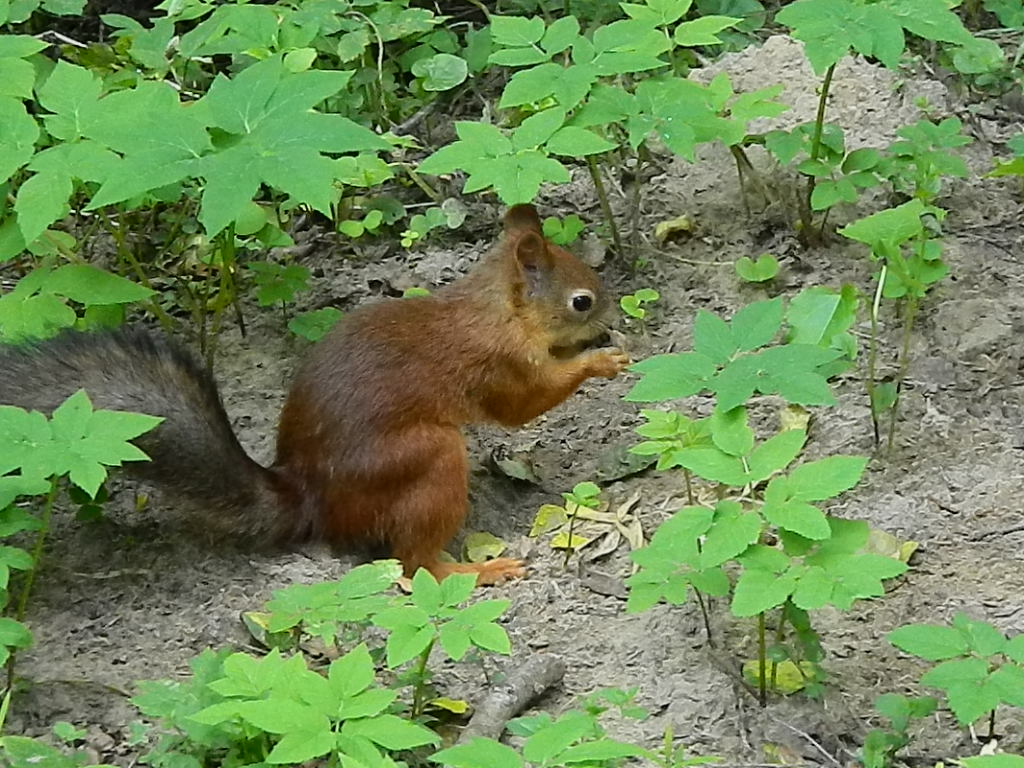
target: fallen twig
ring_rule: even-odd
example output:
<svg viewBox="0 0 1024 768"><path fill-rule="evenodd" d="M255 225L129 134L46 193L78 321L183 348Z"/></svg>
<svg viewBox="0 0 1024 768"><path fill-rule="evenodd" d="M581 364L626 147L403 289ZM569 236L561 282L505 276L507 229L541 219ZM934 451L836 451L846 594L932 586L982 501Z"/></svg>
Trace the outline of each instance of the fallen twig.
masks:
<svg viewBox="0 0 1024 768"><path fill-rule="evenodd" d="M561 680L565 673L565 663L561 658L550 654L535 654L511 672L504 683L492 686L483 700L477 707L469 722L459 737L457 743L467 743L477 737L498 738L508 721L520 713L536 698L553 685Z"/></svg>

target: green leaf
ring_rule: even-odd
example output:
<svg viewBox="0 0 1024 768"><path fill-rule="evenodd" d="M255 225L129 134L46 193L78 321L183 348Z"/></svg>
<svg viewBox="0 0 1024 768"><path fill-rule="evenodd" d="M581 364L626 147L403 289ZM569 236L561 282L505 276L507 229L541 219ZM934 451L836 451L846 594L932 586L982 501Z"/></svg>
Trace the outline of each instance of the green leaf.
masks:
<svg viewBox="0 0 1024 768"><path fill-rule="evenodd" d="M394 715L384 714L371 719L352 720L345 722L342 728L343 735L363 737L388 750L403 750L430 744L436 744L440 739L434 732L422 726Z"/></svg>
<svg viewBox="0 0 1024 768"><path fill-rule="evenodd" d="M811 540L820 540L827 539L831 534L831 529L823 512L815 506L795 499L791 499L779 504L766 503L762 509L762 513L770 523L786 530L791 531Z"/></svg>
<svg viewBox="0 0 1024 768"><path fill-rule="evenodd" d="M747 413L746 407L740 406L727 411L714 410L710 418L711 437L714 443L721 451L733 456L744 456L752 450L754 443L754 431L748 426Z"/></svg>
<svg viewBox="0 0 1024 768"><path fill-rule="evenodd" d="M47 290L87 306L99 305L122 304L145 300L154 295L154 291L122 277L87 264L68 264L58 268L47 277L45 285Z"/></svg>
<svg viewBox="0 0 1024 768"><path fill-rule="evenodd" d="M422 78L422 84L425 91L443 91L451 89L465 81L468 76L468 66L466 60L457 56L446 53L439 53L425 59L421 59L412 66L412 73L417 77Z"/></svg>
<svg viewBox="0 0 1024 768"><path fill-rule="evenodd" d="M718 33L741 22L743 19L725 16L707 15L694 20L681 23L676 29L674 35L674 40L677 45L683 46L720 45L723 41L718 37Z"/></svg>
<svg viewBox="0 0 1024 768"><path fill-rule="evenodd" d="M520 126L513 132L512 143L515 150L525 150L534 149L544 144L560 129L565 121L566 115L565 110L558 107L554 107L534 114L524 120Z"/></svg>
<svg viewBox="0 0 1024 768"><path fill-rule="evenodd" d="M759 482L767 478L774 473L783 469L793 461L803 447L807 436L805 431L793 429L780 432L754 448L748 459L750 482Z"/></svg>
<svg viewBox="0 0 1024 768"><path fill-rule="evenodd" d="M754 616L781 605L790 597L797 585L797 579L790 573L779 575L771 571L752 568L746 568L740 576L736 584L731 605L733 615L740 618Z"/></svg>
<svg viewBox="0 0 1024 768"><path fill-rule="evenodd" d="M769 300L751 303L741 309L735 314L731 323L732 340L740 351L751 351L767 344L776 336L781 325L783 316L783 306L781 297Z"/></svg>
<svg viewBox="0 0 1024 768"><path fill-rule="evenodd" d="M726 364L739 348L729 325L718 316L701 308L697 314L694 324L693 337L693 350L718 364Z"/></svg>
<svg viewBox="0 0 1024 768"><path fill-rule="evenodd" d="M832 498L853 487L858 483L868 462L867 457L843 456L833 456L803 464L792 471L788 477L790 490L794 499L802 501L818 501Z"/></svg>
<svg viewBox="0 0 1024 768"><path fill-rule="evenodd" d="M454 768L524 768L525 764L522 758L511 748L493 740L476 737L467 744L459 745L442 750L429 757L430 761Z"/></svg>
<svg viewBox="0 0 1024 768"><path fill-rule="evenodd" d="M592 730L593 722L591 718L579 711L571 711L553 723L548 724L531 735L524 744L522 750L523 757L530 762L543 763L551 760Z"/></svg>
<svg viewBox="0 0 1024 768"><path fill-rule="evenodd" d="M72 181L69 175L49 172L35 174L20 185L14 207L18 225L25 242L30 243L46 230L48 226L66 213L72 189Z"/></svg>
<svg viewBox="0 0 1024 768"><path fill-rule="evenodd" d="M716 448L684 448L675 452L675 458L679 466L685 467L700 477L711 481L733 486L744 486L748 480L748 474L741 459L727 454Z"/></svg>
<svg viewBox="0 0 1024 768"><path fill-rule="evenodd" d="M640 374L644 377L633 386L624 399L629 402L658 402L692 396L704 389L708 380L715 374L715 364L706 356L696 352L655 355L631 366L630 370Z"/></svg>
<svg viewBox="0 0 1024 768"><path fill-rule="evenodd" d="M923 624L917 624L901 627L889 633L886 637L889 642L902 650L930 661L944 660L964 655L970 651L966 638L958 631L949 627Z"/></svg>
<svg viewBox="0 0 1024 768"><path fill-rule="evenodd" d="M753 512L744 512L739 504L731 502L720 502L716 507L714 522L706 534L700 557L700 569L705 570L722 564L742 553L759 538L762 530L760 516Z"/></svg>
<svg viewBox="0 0 1024 768"><path fill-rule="evenodd" d="M545 24L541 17L526 18L515 16L491 16L490 21L492 41L499 45L511 47L529 46L540 42L545 33Z"/></svg>
<svg viewBox="0 0 1024 768"><path fill-rule="evenodd" d="M614 142L608 140L587 129L573 126L565 126L556 132L548 141L546 145L547 151L553 154L574 157L581 157L605 152L615 149L618 145Z"/></svg>
<svg viewBox="0 0 1024 768"><path fill-rule="evenodd" d="M36 122L27 112L24 105L15 99L0 96L0 122L5 128L0 134L0 185L5 182L32 158L35 143L38 139L40 131Z"/></svg>
<svg viewBox="0 0 1024 768"><path fill-rule="evenodd" d="M325 307L318 310L297 314L289 321L288 327L292 332L312 342L317 341L325 336L340 319L343 313L334 307Z"/></svg>
<svg viewBox="0 0 1024 768"><path fill-rule="evenodd" d="M9 617L0 617L0 645L9 648L13 648L22 649L30 647L33 641L32 634L25 625ZM5 741L10 737L4 737Z"/></svg>
<svg viewBox="0 0 1024 768"><path fill-rule="evenodd" d="M386 642L387 658L388 667L393 669L405 663L418 655L426 649L434 637L434 627L429 625L420 627L408 626L400 626L392 629Z"/></svg>
<svg viewBox="0 0 1024 768"><path fill-rule="evenodd" d="M778 274L779 266L777 259L769 254L763 254L755 261L746 256L739 258L735 264L735 271L740 278L748 282L765 282L772 279Z"/></svg>
<svg viewBox="0 0 1024 768"><path fill-rule="evenodd" d="M866 244L874 248L884 243L900 244L918 235L922 230L921 217L925 211L924 203L917 198L897 207L881 211L856 221L840 229L840 233L849 238Z"/></svg>

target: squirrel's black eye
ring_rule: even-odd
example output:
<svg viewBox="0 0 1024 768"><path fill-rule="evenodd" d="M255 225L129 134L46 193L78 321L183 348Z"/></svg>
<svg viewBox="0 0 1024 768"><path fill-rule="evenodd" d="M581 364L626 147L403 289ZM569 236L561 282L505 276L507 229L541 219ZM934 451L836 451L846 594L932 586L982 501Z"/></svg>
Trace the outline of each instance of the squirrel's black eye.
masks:
<svg viewBox="0 0 1024 768"><path fill-rule="evenodd" d="M587 312L592 308L594 299L592 295L589 293L578 293L571 298L571 305L572 309L578 312Z"/></svg>

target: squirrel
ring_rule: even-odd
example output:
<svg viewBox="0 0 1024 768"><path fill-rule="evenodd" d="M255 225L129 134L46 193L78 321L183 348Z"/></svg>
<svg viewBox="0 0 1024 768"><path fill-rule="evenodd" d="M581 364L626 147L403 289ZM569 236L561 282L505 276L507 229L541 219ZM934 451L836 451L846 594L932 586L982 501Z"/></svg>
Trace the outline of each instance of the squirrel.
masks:
<svg viewBox="0 0 1024 768"><path fill-rule="evenodd" d="M475 422L520 426L569 398L588 377L614 378L630 361L616 348L586 349L605 329L609 301L595 272L564 249L545 239L535 207L517 204L505 213L503 237L469 274L429 296L385 300L354 309L312 348L298 369L280 417L276 459L268 468L251 459L235 437L211 373L178 343L138 328L96 332L66 331L42 343L0 347L0 403L49 412L82 387L97 408L140 412L164 417L163 423L134 441L152 460L133 465L134 473L201 509L203 523L221 534L274 544L321 538L338 547L364 543L386 546L410 576L421 566L439 580L453 572L474 572L480 585L525 575L524 561L504 558L473 564L442 562L439 555L461 526L468 510L468 457L461 427Z"/></svg>

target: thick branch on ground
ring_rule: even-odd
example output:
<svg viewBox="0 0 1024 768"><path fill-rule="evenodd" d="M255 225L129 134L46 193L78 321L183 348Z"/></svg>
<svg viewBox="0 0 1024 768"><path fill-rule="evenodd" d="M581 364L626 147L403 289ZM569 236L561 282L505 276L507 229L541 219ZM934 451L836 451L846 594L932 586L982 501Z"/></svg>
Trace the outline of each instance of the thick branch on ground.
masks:
<svg viewBox="0 0 1024 768"><path fill-rule="evenodd" d="M536 654L528 659L520 666L510 672L505 682L491 687L483 701L479 704L466 727L458 739L458 743L467 743L477 737L498 738L508 721L524 710L530 703L563 678L565 671L565 663L561 658L548 654Z"/></svg>

